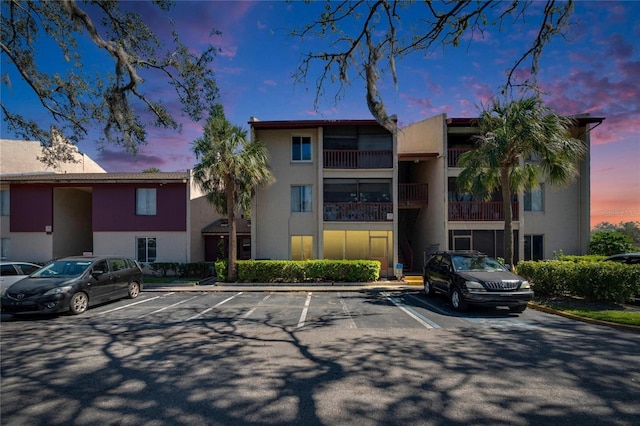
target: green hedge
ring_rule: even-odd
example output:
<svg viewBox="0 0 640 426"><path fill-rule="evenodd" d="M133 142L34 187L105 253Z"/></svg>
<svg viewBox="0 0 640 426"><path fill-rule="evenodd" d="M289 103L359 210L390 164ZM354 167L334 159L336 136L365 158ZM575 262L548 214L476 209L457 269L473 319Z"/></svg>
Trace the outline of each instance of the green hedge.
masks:
<svg viewBox="0 0 640 426"><path fill-rule="evenodd" d="M275 260L239 260L237 264L238 282L289 282L293 283L304 282L368 282L375 281L379 278L380 268L380 262L369 260L319 260L297 261ZM219 281L227 281L227 260L220 260L215 263L215 268Z"/></svg>
<svg viewBox="0 0 640 426"><path fill-rule="evenodd" d="M593 300L624 302L629 300L640 293L640 265L632 265L610 262L579 261L573 260L535 261L523 261L517 264L517 273L531 281L533 289L538 296L555 296L570 295L582 297Z"/></svg>

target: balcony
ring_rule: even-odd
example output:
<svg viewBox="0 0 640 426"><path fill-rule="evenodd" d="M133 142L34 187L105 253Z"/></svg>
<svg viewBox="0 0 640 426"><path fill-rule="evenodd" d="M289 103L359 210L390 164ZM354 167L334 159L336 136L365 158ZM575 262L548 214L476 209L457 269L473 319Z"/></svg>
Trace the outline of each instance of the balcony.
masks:
<svg viewBox="0 0 640 426"><path fill-rule="evenodd" d="M400 205L408 206L415 205L419 206L428 204L428 184L416 184L402 183L399 184L398 201Z"/></svg>
<svg viewBox="0 0 640 426"><path fill-rule="evenodd" d="M339 203L324 203L323 220L326 221L357 222L378 222L387 221L387 213L393 213L393 203L387 202L343 202Z"/></svg>
<svg viewBox="0 0 640 426"><path fill-rule="evenodd" d="M472 148L467 147L465 148L452 148L448 149L448 167L458 167L458 165L459 159L461 155L474 149Z"/></svg>
<svg viewBox="0 0 640 426"><path fill-rule="evenodd" d="M323 150L323 164L325 169L388 169L393 168L393 150Z"/></svg>
<svg viewBox="0 0 640 426"><path fill-rule="evenodd" d="M448 202L448 221L504 221L503 202ZM519 215L518 202L512 202L512 220L519 220Z"/></svg>

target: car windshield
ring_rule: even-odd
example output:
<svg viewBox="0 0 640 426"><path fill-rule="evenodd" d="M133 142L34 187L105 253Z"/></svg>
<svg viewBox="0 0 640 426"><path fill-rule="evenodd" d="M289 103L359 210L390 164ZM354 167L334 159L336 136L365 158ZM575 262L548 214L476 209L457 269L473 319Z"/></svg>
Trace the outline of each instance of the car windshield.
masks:
<svg viewBox="0 0 640 426"><path fill-rule="evenodd" d="M485 256L476 256L478 255L470 256L456 255L452 256L453 264L456 271L502 271L506 269L495 259Z"/></svg>
<svg viewBox="0 0 640 426"><path fill-rule="evenodd" d="M93 262L86 260L59 260L51 263L42 268L31 275L32 278L48 278L53 277L74 278L83 274Z"/></svg>

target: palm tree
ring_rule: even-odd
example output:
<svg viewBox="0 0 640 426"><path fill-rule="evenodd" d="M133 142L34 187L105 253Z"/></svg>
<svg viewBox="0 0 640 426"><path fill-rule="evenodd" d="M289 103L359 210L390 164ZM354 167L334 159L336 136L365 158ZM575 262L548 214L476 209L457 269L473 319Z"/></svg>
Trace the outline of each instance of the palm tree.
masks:
<svg viewBox="0 0 640 426"><path fill-rule="evenodd" d="M203 136L193 141L193 150L199 163L194 167L193 173L194 179L218 212L228 217L229 227L228 281L237 280L236 267L237 260L236 219L237 215L250 210L251 201L255 188L270 182L273 176L268 166L268 153L265 146L259 142L247 140L247 132L239 126L234 125L227 120L221 104L215 104L212 108L204 128Z"/></svg>
<svg viewBox="0 0 640 426"><path fill-rule="evenodd" d="M560 186L570 184L578 174L578 164L586 152L586 146L582 141L571 136L570 132L573 122L572 118L557 115L553 110L544 106L538 97L533 96L504 102L494 100L490 107L482 112L479 121L479 134L475 138L477 149L468 152L461 156L459 164L463 169L458 178L458 186L464 191L469 192L485 200L495 191L501 190L504 213L504 250L505 262L513 266L512 195L520 193L526 189L536 188L541 180L553 186Z"/></svg>

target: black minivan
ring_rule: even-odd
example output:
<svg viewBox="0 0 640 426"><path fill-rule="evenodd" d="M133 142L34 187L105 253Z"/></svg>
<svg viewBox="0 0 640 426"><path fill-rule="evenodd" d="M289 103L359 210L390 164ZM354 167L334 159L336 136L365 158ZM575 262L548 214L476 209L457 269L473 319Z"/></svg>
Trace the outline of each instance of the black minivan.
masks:
<svg viewBox="0 0 640 426"><path fill-rule="evenodd" d="M143 283L143 273L136 260L114 256L81 256L69 257L53 261L24 279L10 286L0 300L3 312L13 313L52 313L69 311L73 314L82 314L90 306L126 297L136 298L142 289Z"/></svg>

